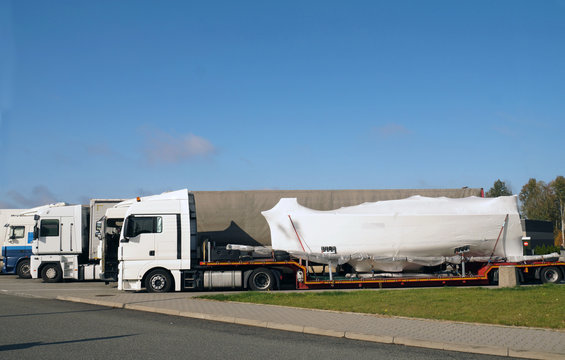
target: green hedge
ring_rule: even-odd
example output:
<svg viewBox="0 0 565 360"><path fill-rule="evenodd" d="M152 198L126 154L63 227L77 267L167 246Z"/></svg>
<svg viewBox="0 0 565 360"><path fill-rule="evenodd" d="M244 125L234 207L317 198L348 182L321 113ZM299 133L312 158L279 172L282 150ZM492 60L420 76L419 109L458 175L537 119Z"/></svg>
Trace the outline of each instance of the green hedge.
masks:
<svg viewBox="0 0 565 360"><path fill-rule="evenodd" d="M534 254L537 255L541 255L554 253L554 252L559 254L560 252L560 247L556 246L548 245L542 245L540 246L536 246L534 249Z"/></svg>

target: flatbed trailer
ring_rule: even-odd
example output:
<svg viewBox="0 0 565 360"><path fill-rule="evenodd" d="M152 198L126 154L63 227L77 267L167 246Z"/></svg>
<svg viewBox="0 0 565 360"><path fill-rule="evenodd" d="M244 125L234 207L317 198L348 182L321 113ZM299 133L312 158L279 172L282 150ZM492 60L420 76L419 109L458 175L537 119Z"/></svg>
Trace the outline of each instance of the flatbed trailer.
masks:
<svg viewBox="0 0 565 360"><path fill-rule="evenodd" d="M143 198L138 198L127 207L119 239L117 273L119 290L159 292L190 290L231 289L247 289L263 291L282 289L312 289L471 285L495 284L498 280L498 269L503 266L515 266L520 282L535 280L547 283L560 283L565 274L565 262L558 261L558 254L533 258L520 258L520 262L502 262L508 257L492 254L488 257L466 256L468 247L456 247L450 261L420 267L401 273L396 271L384 272L358 270L347 262L341 265L330 266L318 257L302 257L267 246L257 246L245 245L234 242L225 246L209 240L200 241L196 223L197 217L194 196L187 189ZM403 261L399 258L390 258L390 261Z"/></svg>
<svg viewBox="0 0 565 360"><path fill-rule="evenodd" d="M439 275L415 273L396 274L392 277L385 277L375 274L370 277L349 277L334 275L327 272L318 273L310 270L308 265L302 262L294 260L286 261L277 261L273 259L265 260L239 261L201 261L198 267L200 271L214 271L219 272L240 271L250 274L244 278L244 284L249 281L250 287L255 287L261 290L270 290L266 284L259 284L251 285L255 281L251 277L252 273L259 269L264 273L263 279L269 278L268 271L272 274L275 283L271 285L273 289L280 288L285 274L294 276L295 289L323 289L334 288L339 289L372 288L454 286L477 285L493 285L498 283L498 268L505 266L512 266L516 268L518 278L521 283L540 281L544 283L557 283L561 281L565 272L565 261L539 261L524 263L494 262L471 267L479 270L463 275Z"/></svg>

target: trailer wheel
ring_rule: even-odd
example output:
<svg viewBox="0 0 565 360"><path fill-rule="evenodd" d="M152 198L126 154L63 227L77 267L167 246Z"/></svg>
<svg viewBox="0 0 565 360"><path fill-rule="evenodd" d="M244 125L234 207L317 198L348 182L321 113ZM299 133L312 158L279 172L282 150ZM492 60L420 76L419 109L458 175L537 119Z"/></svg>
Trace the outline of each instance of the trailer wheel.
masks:
<svg viewBox="0 0 565 360"><path fill-rule="evenodd" d="M30 260L28 259L24 259L19 262L16 269L16 272L19 277L23 279L27 279L31 278L30 265Z"/></svg>
<svg viewBox="0 0 565 360"><path fill-rule="evenodd" d="M540 276L542 283L558 283L560 282L562 278L562 274L560 270L556 267L546 267L541 270Z"/></svg>
<svg viewBox="0 0 565 360"><path fill-rule="evenodd" d="M266 291L273 290L274 288L275 281L274 277L272 273L269 269L263 268L256 268L251 274L249 278L249 286L251 290L258 291Z"/></svg>
<svg viewBox="0 0 565 360"><path fill-rule="evenodd" d="M41 272L41 276L44 282L51 283L53 283L60 282L62 278L62 272L60 266L57 264L48 264L43 267L43 268Z"/></svg>
<svg viewBox="0 0 565 360"><path fill-rule="evenodd" d="M172 288L173 279L169 272L161 269L157 269L150 272L146 278L145 285L147 291L154 293L162 293L169 292Z"/></svg>
<svg viewBox="0 0 565 360"><path fill-rule="evenodd" d="M491 285L498 285L499 281L499 272L498 268L491 270L488 275L489 283Z"/></svg>

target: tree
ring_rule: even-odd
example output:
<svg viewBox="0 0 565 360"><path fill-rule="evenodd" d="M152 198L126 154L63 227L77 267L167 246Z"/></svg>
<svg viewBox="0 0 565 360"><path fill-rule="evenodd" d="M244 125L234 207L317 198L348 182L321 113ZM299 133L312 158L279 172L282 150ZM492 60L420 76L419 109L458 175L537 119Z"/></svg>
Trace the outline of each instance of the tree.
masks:
<svg viewBox="0 0 565 360"><path fill-rule="evenodd" d="M528 183L523 186L519 195L519 199L521 203L521 209L522 213L527 219L551 221L555 223L557 211L555 197L549 185L542 181L538 181L534 178L530 178Z"/></svg>
<svg viewBox="0 0 565 360"><path fill-rule="evenodd" d="M565 177L561 176L557 176L555 180L550 183L549 185L553 192L556 200L556 204L558 208L558 213L559 217L561 241L561 246L565 246L565 235L564 237L565 219Z"/></svg>
<svg viewBox="0 0 565 360"><path fill-rule="evenodd" d="M508 188L505 182L500 180L501 179L497 179L494 183L493 187L490 188L486 194L486 197L491 197L507 196L512 195L512 191Z"/></svg>

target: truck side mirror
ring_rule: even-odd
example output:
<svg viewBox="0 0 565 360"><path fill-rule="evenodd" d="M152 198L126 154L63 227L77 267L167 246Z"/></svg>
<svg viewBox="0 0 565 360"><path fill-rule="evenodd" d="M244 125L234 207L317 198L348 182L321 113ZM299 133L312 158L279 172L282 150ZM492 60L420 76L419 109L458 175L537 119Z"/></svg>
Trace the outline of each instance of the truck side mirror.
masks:
<svg viewBox="0 0 565 360"><path fill-rule="evenodd" d="M123 239L120 240L121 243L125 243L129 242L129 237L133 236L132 235L133 230L133 226L132 219L129 217L127 217L124 222L123 233L124 234Z"/></svg>

